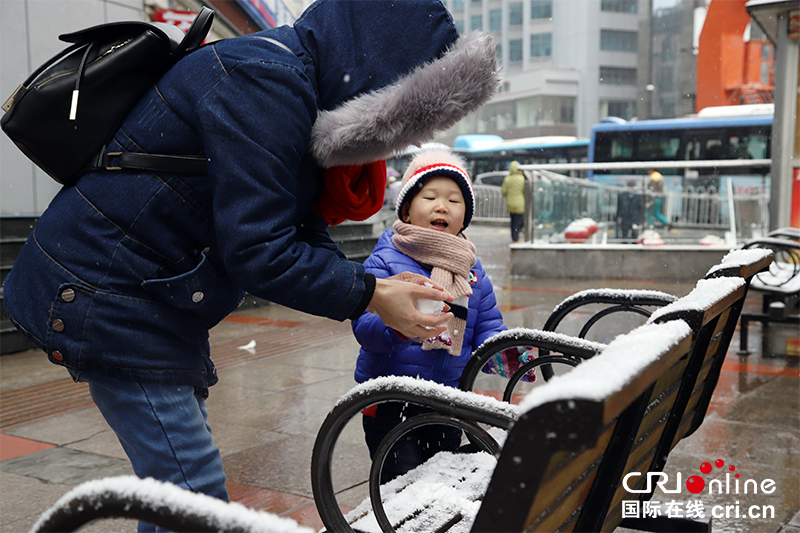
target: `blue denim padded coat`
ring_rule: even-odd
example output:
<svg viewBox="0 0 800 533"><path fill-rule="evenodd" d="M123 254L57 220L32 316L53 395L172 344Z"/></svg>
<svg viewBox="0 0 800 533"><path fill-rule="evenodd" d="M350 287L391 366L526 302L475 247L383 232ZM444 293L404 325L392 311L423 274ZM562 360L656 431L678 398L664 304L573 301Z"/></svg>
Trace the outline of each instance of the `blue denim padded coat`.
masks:
<svg viewBox="0 0 800 533"><path fill-rule="evenodd" d="M310 7L295 24L209 44L181 60L142 99L125 120L108 150L207 156L209 174L192 176L139 171L106 170L84 174L75 186L62 189L38 221L4 285L4 299L10 319L57 364L67 367L73 375L87 373L125 379L208 387L218 380L209 352L208 330L241 303L245 291L273 302L316 315L343 321L358 311L365 293L364 266L346 260L312 209L320 190L322 170L308 152L312 126L320 110L331 110L350 99L387 86L422 63L438 58L458 36L451 18L439 0L321 0Z"/></svg>
<svg viewBox="0 0 800 533"><path fill-rule="evenodd" d="M390 375L415 377L457 387L462 373L473 351L493 335L506 330L501 313L497 306L492 284L478 260L473 268L470 283L473 293L469 298L467 319L460 356L453 356L443 349L423 350L420 342L401 338L390 328L385 326L378 315L366 313L351 323L354 333L361 346L354 377L357 382L363 382L373 378ZM388 228L381 236L372 255L364 262L366 269L378 278L384 278L406 271L431 276L429 270L397 249L392 242L393 230Z"/></svg>

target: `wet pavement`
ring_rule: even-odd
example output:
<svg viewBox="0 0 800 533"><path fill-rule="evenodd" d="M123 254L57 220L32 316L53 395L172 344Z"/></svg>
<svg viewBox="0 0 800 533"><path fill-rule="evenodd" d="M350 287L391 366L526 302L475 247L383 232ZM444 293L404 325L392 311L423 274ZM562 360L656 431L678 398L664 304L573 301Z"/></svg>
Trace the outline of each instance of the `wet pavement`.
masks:
<svg viewBox="0 0 800 533"><path fill-rule="evenodd" d="M231 498L245 505L289 517L316 529L322 526L313 503L310 479L310 459L316 432L333 403L354 385L353 373L358 347L347 323L339 323L271 305L240 310L211 331L212 355L219 369L220 383L211 389L208 403L209 419L222 454ZM710 484L718 479L714 494L657 493L652 502L660 502L660 513L667 514L667 501L700 501L707 515L714 514L713 531L800 533L800 356L786 354L800 338L800 332L776 325L765 331L760 324L750 324L749 357L738 356L738 331L734 338L706 419L701 428L672 452L665 471L670 477L666 488L674 488L679 472L684 483L689 476L700 475ZM43 353L32 351L0 356L0 532L27 531L41 513L71 488L87 480L132 473L121 447L89 398L85 385L72 383L65 370L48 363ZM468 232L492 281L507 327L541 328L553 307L571 293L588 288L636 288L662 290L682 297L694 284L651 281L522 279L508 276L509 233L506 228L472 226ZM343 435L345 445L336 451L335 480L341 505L355 507L367 493L368 456L361 429L352 424ZM91 524L85 532L136 531L134 521L114 520ZM726 463L705 475L699 465L719 461ZM617 320L615 334L638 324ZM760 306L757 295L749 295L747 306L755 311ZM574 333L566 323L563 332Z"/></svg>

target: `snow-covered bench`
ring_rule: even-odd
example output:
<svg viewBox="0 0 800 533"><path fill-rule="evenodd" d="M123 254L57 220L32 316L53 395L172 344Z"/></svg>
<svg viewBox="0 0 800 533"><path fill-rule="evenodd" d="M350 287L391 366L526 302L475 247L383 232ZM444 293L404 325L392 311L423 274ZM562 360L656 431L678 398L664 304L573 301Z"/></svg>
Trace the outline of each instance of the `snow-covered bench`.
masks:
<svg viewBox="0 0 800 533"><path fill-rule="evenodd" d="M653 493L627 493L621 481L628 472L661 472L672 448L702 423L746 295L747 282L739 276L701 279L690 294L654 311L645 325L620 336L572 370L532 389L518 405L412 378L386 377L359 385L338 401L319 430L312 459L312 482L317 508L328 531L547 531L564 530L587 531L611 530L618 526L667 530L710 530L710 524L669 517L643 520L622 519L623 501L649 500ZM369 498L347 515L342 515L333 486L333 460L336 443L347 423L365 408L386 401L403 401L433 408L438 414L406 419L380 446L370 471ZM423 465L381 487L378 482L384 456L404 433L425 424L450 424L472 434L470 447L484 450L476 453L439 454ZM769 263L770 257L763 254L751 260L736 259L742 272L755 263ZM631 490L641 490L648 476L640 475ZM570 337L566 352L582 345ZM557 334L549 333L548 342L558 344Z"/></svg>
<svg viewBox="0 0 800 533"><path fill-rule="evenodd" d="M603 288L579 291L560 302L552 311L541 330L525 328L516 328L495 336L477 350L466 366L460 381L459 389L469 391L474 390L477 377L490 359L497 359L497 354L515 348L521 353L536 351L536 357L508 379L503 392L503 399L509 402L520 379L530 370L539 369L539 376L549 381L554 375L553 365L561 364L573 367L602 350L604 343L583 341L592 329L603 340L609 340L622 331L609 331L603 326L608 323L607 317L618 317L620 313L631 313L648 319L654 309L678 300L676 296L660 291L648 290ZM572 329L579 329L576 338L557 334L563 322L570 322Z"/></svg>
<svg viewBox="0 0 800 533"><path fill-rule="evenodd" d="M611 339L620 332L620 327L608 328L609 317L616 318L621 313L635 314L647 318L657 309L678 300L676 296L659 291L628 289L585 289L568 297L554 308L541 330L517 328L496 336L475 352L463 372L459 388L468 391L475 390L477 379L490 360L498 362L501 352L516 348L518 352L531 354L536 357L521 367L516 374L507 376L507 381L496 380L492 387L502 391L502 400L511 401L520 379L529 371L538 369L537 376L549 380L554 374L553 368L559 365L573 367L600 351L604 344L582 341L591 330L595 338ZM768 268L772 259L772 251L759 248L747 250L736 250L729 253L716 265L709 270L704 278L733 277L742 277L748 285L756 274ZM563 322L569 322L573 330L578 330L577 339L547 333L557 331Z"/></svg>
<svg viewBox="0 0 800 533"><path fill-rule="evenodd" d="M774 261L767 271L754 275L749 288L762 294L762 308L760 313L742 313L741 319L739 355L748 355L748 326L750 322L757 321L768 327L770 322L800 325L800 230L793 228L785 228L771 233L769 237L750 241L744 246L744 250L771 250L774 254Z"/></svg>
<svg viewBox="0 0 800 533"><path fill-rule="evenodd" d="M143 479L133 476L119 476L85 482L63 496L41 516L30 531L44 533L74 531L94 520L115 517L136 519L178 532L280 533L315 533L312 529L299 526L295 521L261 511L252 510L238 503L227 503L209 496L188 491L171 484L149 479Z"/></svg>

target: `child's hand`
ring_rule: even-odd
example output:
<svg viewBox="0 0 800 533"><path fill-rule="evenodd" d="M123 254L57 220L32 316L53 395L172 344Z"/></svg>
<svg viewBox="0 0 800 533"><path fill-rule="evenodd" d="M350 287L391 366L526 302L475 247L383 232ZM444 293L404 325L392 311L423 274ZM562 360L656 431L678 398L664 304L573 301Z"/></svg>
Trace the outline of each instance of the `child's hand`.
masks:
<svg viewBox="0 0 800 533"><path fill-rule="evenodd" d="M496 374L510 379L526 363L535 358L533 354L526 352L521 353L518 347L511 347L498 353L487 361L482 370L486 374ZM528 383L536 380L535 369L530 369L520 380Z"/></svg>
<svg viewBox="0 0 800 533"><path fill-rule="evenodd" d="M385 325L394 329L409 338L420 338L425 339L442 334L446 329L445 323L453 317L452 313L446 312L440 315L433 315L420 312L416 307L417 301L421 299L444 301L453 301L452 296L440 286L422 275L405 272L388 278L376 280L376 289L367 311L378 314ZM445 311L449 311L449 306L445 306Z"/></svg>

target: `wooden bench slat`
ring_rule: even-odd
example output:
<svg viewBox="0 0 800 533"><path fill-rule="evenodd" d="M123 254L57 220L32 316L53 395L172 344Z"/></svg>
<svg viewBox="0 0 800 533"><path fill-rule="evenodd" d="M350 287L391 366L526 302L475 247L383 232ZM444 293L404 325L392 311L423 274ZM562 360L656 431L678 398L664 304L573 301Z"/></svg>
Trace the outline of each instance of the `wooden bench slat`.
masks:
<svg viewBox="0 0 800 533"><path fill-rule="evenodd" d="M753 249L749 250L735 250L729 253L722 259L720 263L711 268L706 275L705 278L728 277L739 277L747 280L751 279L754 275L768 268L773 259L774 254L770 251L765 249Z"/></svg>
<svg viewBox="0 0 800 533"><path fill-rule="evenodd" d="M572 480L579 474L590 470L593 464L598 463L613 433L614 425L610 425L597 441L595 446L579 454L571 454L571 461L563 465L563 468L553 468L549 465L560 462L560 457L567 452L557 453L553 455L543 477L542 483L531 505L530 516L537 516L547 512L559 496L571 490Z"/></svg>
<svg viewBox="0 0 800 533"><path fill-rule="evenodd" d="M661 376L673 366L677 360L688 352L691 346L691 338L687 337L681 341L680 345L673 347L669 355L659 360L648 368L646 372L642 375L634 382L630 384L622 391L609 397L605 403L606 407L604 414L604 418L608 420L618 415L623 410L651 384L660 376Z"/></svg>

